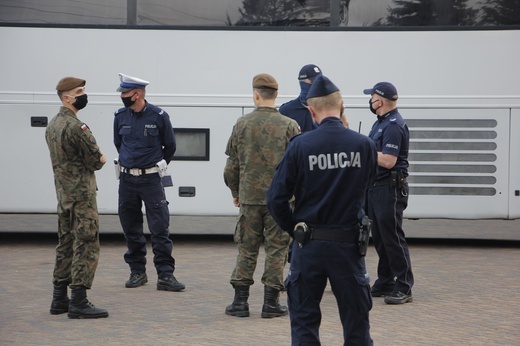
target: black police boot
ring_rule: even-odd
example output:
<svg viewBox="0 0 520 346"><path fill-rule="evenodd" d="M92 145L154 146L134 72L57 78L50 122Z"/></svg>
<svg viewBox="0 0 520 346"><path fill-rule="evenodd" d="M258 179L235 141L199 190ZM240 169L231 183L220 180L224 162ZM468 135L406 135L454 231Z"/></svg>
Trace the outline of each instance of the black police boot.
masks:
<svg viewBox="0 0 520 346"><path fill-rule="evenodd" d="M135 288L143 285L147 283L148 282L147 275L146 273L131 273L129 280L126 281L125 286L127 288Z"/></svg>
<svg viewBox="0 0 520 346"><path fill-rule="evenodd" d="M108 317L108 311L104 309L96 308L93 304L89 302L86 296L86 288L83 286L75 286L71 288L71 298L68 310L68 317L72 319L80 319L101 318Z"/></svg>
<svg viewBox="0 0 520 346"><path fill-rule="evenodd" d="M273 287L265 286L264 289L264 303L262 309L261 318L270 318L284 316L288 314L288 310L286 306L279 305L279 293L280 291Z"/></svg>
<svg viewBox="0 0 520 346"><path fill-rule="evenodd" d="M225 312L228 315L239 317L250 317L248 302L247 301L249 296L249 292L250 286L235 286L235 295L232 304L226 307Z"/></svg>
<svg viewBox="0 0 520 346"><path fill-rule="evenodd" d="M69 304L69 299L67 291L68 285L67 283L59 283L58 285L54 285L53 292L53 298L51 304L50 313L54 315L61 314L68 312Z"/></svg>
<svg viewBox="0 0 520 346"><path fill-rule="evenodd" d="M177 280L174 275L169 275L171 276L166 276L158 278L157 285L157 290L166 291L175 291L173 292L181 291L185 289L185 285Z"/></svg>

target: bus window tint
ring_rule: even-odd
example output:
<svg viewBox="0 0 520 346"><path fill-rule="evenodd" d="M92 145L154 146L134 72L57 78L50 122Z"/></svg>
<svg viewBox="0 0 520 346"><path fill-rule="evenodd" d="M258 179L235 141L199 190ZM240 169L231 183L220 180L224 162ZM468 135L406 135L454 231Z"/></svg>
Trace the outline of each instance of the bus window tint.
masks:
<svg viewBox="0 0 520 346"><path fill-rule="evenodd" d="M29 0L20 3L15 0L8 0L0 2L0 25L17 24L32 24L48 26L68 24L81 26L88 25L172 27L256 27L261 28L286 27L304 27L361 28L374 27L390 29L394 27L442 27L459 28L481 26L491 27L520 26L520 8L515 1L505 0L483 0L479 1L467 0L456 1L450 0L372 0L280 0L275 7L267 6L268 0L189 0L151 0L144 2L136 0L113 0L108 3L104 0L91 0L87 2L73 2L66 0L45 1Z"/></svg>

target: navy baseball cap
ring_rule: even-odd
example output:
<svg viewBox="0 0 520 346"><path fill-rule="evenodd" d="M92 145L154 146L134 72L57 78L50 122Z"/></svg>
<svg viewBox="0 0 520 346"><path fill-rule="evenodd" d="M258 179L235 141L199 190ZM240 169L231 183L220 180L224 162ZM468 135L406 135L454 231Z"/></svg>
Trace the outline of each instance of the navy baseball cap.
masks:
<svg viewBox="0 0 520 346"><path fill-rule="evenodd" d="M318 75L312 84L307 95L307 99L326 96L340 90L337 87L330 79L323 75Z"/></svg>
<svg viewBox="0 0 520 346"><path fill-rule="evenodd" d="M307 64L301 68L298 78L299 80L310 79L311 81L315 81L314 80L317 76L322 75L321 69L317 66L313 64Z"/></svg>
<svg viewBox="0 0 520 346"><path fill-rule="evenodd" d="M397 91L394 85L388 82L379 82L372 88L363 90L365 91L362 92L367 95L377 94L381 96L390 100L397 100L398 96Z"/></svg>

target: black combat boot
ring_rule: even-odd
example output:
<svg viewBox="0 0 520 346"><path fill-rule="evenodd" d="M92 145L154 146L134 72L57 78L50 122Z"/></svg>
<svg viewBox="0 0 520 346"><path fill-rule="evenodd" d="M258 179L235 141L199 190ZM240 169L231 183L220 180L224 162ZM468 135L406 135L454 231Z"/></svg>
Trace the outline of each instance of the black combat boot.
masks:
<svg viewBox="0 0 520 346"><path fill-rule="evenodd" d="M108 317L108 312L104 309L96 308L93 304L89 302L86 296L86 288L83 286L75 286L71 288L71 298L68 311L68 317L72 319L105 318L103 317Z"/></svg>
<svg viewBox="0 0 520 346"><path fill-rule="evenodd" d="M279 293L280 291L273 287L265 286L264 289L264 303L262 309L261 318L270 318L284 316L288 314L287 306L281 306L279 303Z"/></svg>
<svg viewBox="0 0 520 346"><path fill-rule="evenodd" d="M248 302L247 301L249 296L249 292L250 286L235 286L235 294L234 299L232 304L226 307L225 314L238 317L250 317Z"/></svg>
<svg viewBox="0 0 520 346"><path fill-rule="evenodd" d="M69 304L69 299L67 291L68 285L67 283L60 283L54 286L52 303L51 301L50 313L54 315L61 314L68 312Z"/></svg>

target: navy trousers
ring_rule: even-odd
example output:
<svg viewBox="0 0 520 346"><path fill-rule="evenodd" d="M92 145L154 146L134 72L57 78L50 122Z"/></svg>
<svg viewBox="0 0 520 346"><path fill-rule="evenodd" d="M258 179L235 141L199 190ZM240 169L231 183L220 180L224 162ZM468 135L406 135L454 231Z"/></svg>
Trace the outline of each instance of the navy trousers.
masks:
<svg viewBox="0 0 520 346"><path fill-rule="evenodd" d="M310 240L300 248L297 242L293 242L292 249L292 257L289 274L286 280L291 326L292 345L320 345L319 330L322 315L321 314L320 305L328 278L337 302L340 318L343 327L344 345L373 345L369 330L369 312L372 307L372 298L370 292L369 277L367 273L364 258L358 254L356 244L319 240Z"/></svg>
<svg viewBox="0 0 520 346"><path fill-rule="evenodd" d="M368 192L368 214L372 222L372 240L379 257L378 266L378 277L373 286L382 289L387 289L402 292L406 294L410 294L414 281L410 259L409 251L402 226L403 220L403 212L406 208L408 203L408 183L401 189L386 185L371 187Z"/></svg>
<svg viewBox="0 0 520 346"><path fill-rule="evenodd" d="M151 236L152 249L154 254L154 264L159 277L172 275L175 267L175 261L172 255L172 242L169 237L169 214L168 203L166 199L160 176L156 173L137 176L121 173L119 189L119 217L124 232L128 250L124 256L125 262L129 264L132 273L142 273L146 271L146 239L143 232L143 224L142 203L144 202L147 220Z"/></svg>

